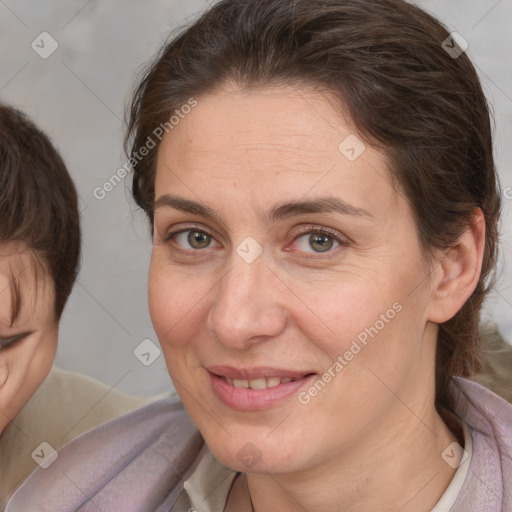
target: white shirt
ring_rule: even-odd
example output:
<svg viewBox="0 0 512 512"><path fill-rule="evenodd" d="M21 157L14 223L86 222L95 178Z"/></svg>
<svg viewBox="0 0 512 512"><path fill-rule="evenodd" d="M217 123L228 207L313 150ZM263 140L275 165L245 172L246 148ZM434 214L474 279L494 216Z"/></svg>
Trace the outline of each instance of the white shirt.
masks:
<svg viewBox="0 0 512 512"><path fill-rule="evenodd" d="M469 427L463 422L462 423L464 442L464 453L458 466L456 472L449 485L438 502L430 512L449 512L455 503L464 483L468 473L472 457L472 439Z"/></svg>

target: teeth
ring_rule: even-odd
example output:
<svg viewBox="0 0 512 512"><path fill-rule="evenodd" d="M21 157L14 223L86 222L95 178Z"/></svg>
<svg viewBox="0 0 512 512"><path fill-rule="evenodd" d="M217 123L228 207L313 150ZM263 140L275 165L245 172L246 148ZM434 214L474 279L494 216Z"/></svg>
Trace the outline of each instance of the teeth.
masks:
<svg viewBox="0 0 512 512"><path fill-rule="evenodd" d="M252 378L249 382L249 387L254 390L263 389L265 389L267 386L266 378L264 376L263 378L253 379Z"/></svg>
<svg viewBox="0 0 512 512"><path fill-rule="evenodd" d="M225 377L227 383L237 388L249 388L254 390L258 390L275 387L283 383L288 383L296 380L289 377L270 377L266 378L264 377L253 379L248 380L240 379L233 379L229 377Z"/></svg>
<svg viewBox="0 0 512 512"><path fill-rule="evenodd" d="M281 378L277 377L270 377L266 379L266 383L267 387L274 387L278 386L281 382Z"/></svg>

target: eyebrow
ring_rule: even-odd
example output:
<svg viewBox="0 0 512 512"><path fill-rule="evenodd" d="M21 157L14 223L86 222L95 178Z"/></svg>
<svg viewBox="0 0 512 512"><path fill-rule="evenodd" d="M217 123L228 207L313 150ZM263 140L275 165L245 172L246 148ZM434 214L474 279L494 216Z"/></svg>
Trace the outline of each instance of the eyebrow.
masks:
<svg viewBox="0 0 512 512"><path fill-rule="evenodd" d="M324 213L339 213L337 214L374 218L371 214L365 210L354 206L336 197L322 197L309 200L301 200L283 203L273 206L266 215L270 224L291 217L305 214ZM211 208L198 202L165 193L154 202L154 210L169 207L188 213L198 215L213 220L221 220L219 215Z"/></svg>
<svg viewBox="0 0 512 512"><path fill-rule="evenodd" d="M214 220L218 220L219 217L214 210L198 202L173 195L165 194L157 199L154 204L154 211L165 207L169 207L183 212L197 215Z"/></svg>
<svg viewBox="0 0 512 512"><path fill-rule="evenodd" d="M310 200L290 202L274 206L270 211L268 216L271 221L274 222L293 216L304 214L321 213L336 213L344 215L372 217L370 213L363 209L354 206L336 197L323 197Z"/></svg>

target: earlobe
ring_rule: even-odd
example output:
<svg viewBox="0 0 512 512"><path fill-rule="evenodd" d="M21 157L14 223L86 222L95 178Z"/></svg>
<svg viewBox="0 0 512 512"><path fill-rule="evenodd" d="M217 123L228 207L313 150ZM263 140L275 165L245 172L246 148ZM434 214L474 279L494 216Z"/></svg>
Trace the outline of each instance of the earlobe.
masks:
<svg viewBox="0 0 512 512"><path fill-rule="evenodd" d="M453 247L443 252L436 264L440 267L439 277L433 285L433 298L430 309L429 321L442 323L450 319L460 310L477 286L481 271L485 242L485 218L479 207L475 212L471 222Z"/></svg>

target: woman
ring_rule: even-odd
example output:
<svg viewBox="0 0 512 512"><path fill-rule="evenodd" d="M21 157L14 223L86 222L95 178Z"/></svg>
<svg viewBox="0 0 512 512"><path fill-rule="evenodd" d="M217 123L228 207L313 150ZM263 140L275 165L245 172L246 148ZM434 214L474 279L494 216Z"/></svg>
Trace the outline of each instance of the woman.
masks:
<svg viewBox="0 0 512 512"><path fill-rule="evenodd" d="M85 510L260 511L511 510L512 407L497 396L465 378L479 370L478 318L495 262L500 199L493 157L488 107L473 66L465 54L463 41L421 10L401 0L268 0L252 1L223 0L164 47L135 92L127 139L134 172L133 195L150 220L154 244L149 280L149 307L171 377L201 440L176 403L157 403L90 433L68 446L48 472L37 471L12 500L10 510Z"/></svg>

